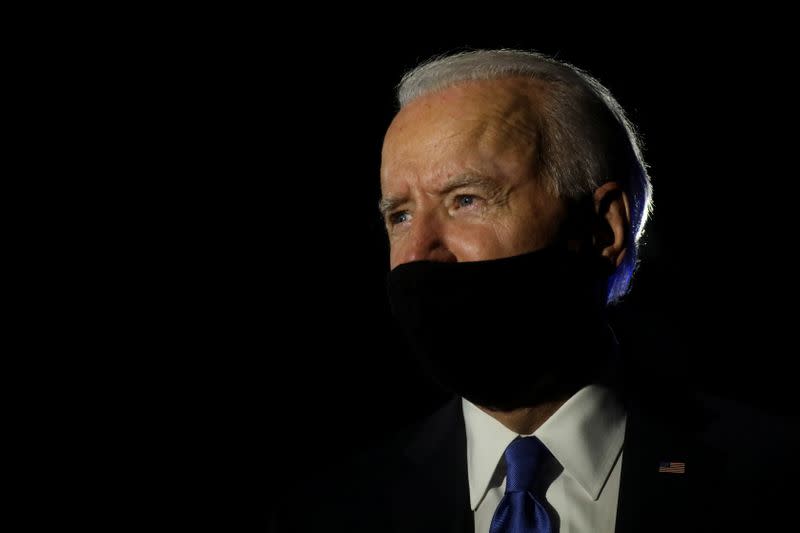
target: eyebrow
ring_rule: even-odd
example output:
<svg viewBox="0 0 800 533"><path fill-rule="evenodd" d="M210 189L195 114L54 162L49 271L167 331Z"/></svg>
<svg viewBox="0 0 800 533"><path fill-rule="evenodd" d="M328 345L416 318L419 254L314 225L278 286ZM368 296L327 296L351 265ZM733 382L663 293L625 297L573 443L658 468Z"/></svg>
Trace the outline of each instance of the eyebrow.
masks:
<svg viewBox="0 0 800 533"><path fill-rule="evenodd" d="M498 190L500 186L494 179L487 176L473 173L460 174L448 179L442 187L436 194L443 195L460 188L471 186L480 187L492 193ZM394 210L400 205L408 201L407 196L393 196L389 195L380 199L378 207L381 214L385 219L386 215Z"/></svg>

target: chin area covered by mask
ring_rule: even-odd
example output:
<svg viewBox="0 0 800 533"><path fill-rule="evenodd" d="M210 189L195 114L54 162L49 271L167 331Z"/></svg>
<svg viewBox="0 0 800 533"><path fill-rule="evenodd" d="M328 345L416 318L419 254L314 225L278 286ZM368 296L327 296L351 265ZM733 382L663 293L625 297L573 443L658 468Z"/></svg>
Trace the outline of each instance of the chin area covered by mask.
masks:
<svg viewBox="0 0 800 533"><path fill-rule="evenodd" d="M478 405L499 410L508 410L566 396L591 380L607 365L615 341L605 318L606 285L612 266L604 259L553 247L513 257L485 261L450 263L422 261L400 265L388 274L388 289L392 313L424 367L440 385Z"/></svg>

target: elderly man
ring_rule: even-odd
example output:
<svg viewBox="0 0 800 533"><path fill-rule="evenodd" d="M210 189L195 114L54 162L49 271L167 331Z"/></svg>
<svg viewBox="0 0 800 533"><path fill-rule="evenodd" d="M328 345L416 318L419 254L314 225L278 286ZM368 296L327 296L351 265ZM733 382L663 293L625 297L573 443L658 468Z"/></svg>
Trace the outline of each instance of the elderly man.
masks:
<svg viewBox="0 0 800 533"><path fill-rule="evenodd" d="M399 88L400 109L386 133L382 156L380 205L390 241L389 294L394 314L416 355L439 383L454 394L453 399L426 421L375 452L313 484L302 480L303 497L294 492L279 522L283 531L544 532L684 531L712 527L738 530L776 517L775 509L764 508L776 474L751 452L760 444L778 457L781 446L741 438L740 431L773 431L759 418L739 409L735 426L719 416L724 410L648 382L645 388L624 373L623 358L605 317L607 307L627 292L636 263L638 242L651 208L651 186L634 131L617 102L598 81L570 65L530 52L499 50L462 53L428 62L404 76ZM324 491L312 505L308 491Z"/></svg>

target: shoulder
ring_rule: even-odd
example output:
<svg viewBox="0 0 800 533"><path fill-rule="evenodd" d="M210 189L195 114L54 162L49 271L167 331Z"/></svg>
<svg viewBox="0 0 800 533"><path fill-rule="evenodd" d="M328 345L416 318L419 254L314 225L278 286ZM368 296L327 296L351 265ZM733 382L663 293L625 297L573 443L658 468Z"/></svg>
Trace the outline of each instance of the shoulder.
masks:
<svg viewBox="0 0 800 533"><path fill-rule="evenodd" d="M398 501L415 494L421 495L420 488L428 488L429 484L420 480L420 476L430 474L425 464L429 459L435 462L434 457L443 449L453 445L454 436L459 434L460 402L451 399L433 413L398 430L391 435L372 444L368 448L343 458L303 479L290 480L284 493L275 504L269 519L276 531L287 532L326 531L385 531L387 523L395 523Z"/></svg>
<svg viewBox="0 0 800 533"><path fill-rule="evenodd" d="M308 468L309 472L301 478L286 480L285 489L275 502L271 502L272 512L269 518L274 529L283 533L321 531L368 531L377 517L386 513L385 484L394 478L401 469L402 459L401 442L396 438L371 445L368 449L337 459L332 463L318 469Z"/></svg>
<svg viewBox="0 0 800 533"><path fill-rule="evenodd" d="M800 475L800 469L794 457L800 447L796 421L735 400L708 394L697 394L695 398L702 418L697 426L696 441L697 458L704 463L700 465L707 476L696 479L697 501L715 510L714 516L729 521L734 530L743 530L747 524L766 530L772 527L782 528L794 503L790 499L792 485Z"/></svg>
<svg viewBox="0 0 800 533"><path fill-rule="evenodd" d="M771 413L739 401L703 393L696 393L694 401L700 415L698 426L698 439L709 446L724 453L726 457L739 471L745 463L757 464L760 473L767 473L766 466L771 464L784 469L791 467L789 453L800 448L796 423L787 417Z"/></svg>
<svg viewBox="0 0 800 533"><path fill-rule="evenodd" d="M695 393L694 402L703 418L701 438L707 442L718 444L732 450L766 453L777 453L780 458L791 444L797 444L798 435L796 425L792 423L789 417L772 413L737 400L704 393Z"/></svg>
<svg viewBox="0 0 800 533"><path fill-rule="evenodd" d="M717 472L740 478L756 477L775 474L766 467L771 465L779 469L797 468L790 462L790 454L800 447L796 422L785 416L775 414L737 400L694 389L659 386L655 386L646 392L633 392L626 395L626 404L632 429L629 435L635 443L640 441L635 433L644 434L641 441L654 443L655 438L671 442L684 449L704 450L700 457L704 459L713 459L718 465Z"/></svg>
<svg viewBox="0 0 800 533"><path fill-rule="evenodd" d="M623 464L623 486L628 502L644 507L653 506L648 516L658 516L662 506L668 504L672 507L689 509L700 523L731 526L736 532L746 524L780 523L789 507L787 486L798 477L798 467L792 456L799 447L796 425L786 417L776 415L738 401L698 391L678 390L674 387L649 387L647 391L627 395L628 419ZM675 463L679 476L660 469L664 463Z"/></svg>

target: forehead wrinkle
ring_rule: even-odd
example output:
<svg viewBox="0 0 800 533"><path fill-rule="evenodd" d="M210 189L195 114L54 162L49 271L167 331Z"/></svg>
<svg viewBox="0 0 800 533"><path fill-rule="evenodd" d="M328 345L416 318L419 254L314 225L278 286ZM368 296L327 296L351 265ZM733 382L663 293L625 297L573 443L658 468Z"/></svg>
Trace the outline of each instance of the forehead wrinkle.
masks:
<svg viewBox="0 0 800 533"><path fill-rule="evenodd" d="M399 173L436 182L454 173L470 170L497 170L503 155L516 151L521 157L515 157L514 170L524 172L536 166L539 124L537 109L540 87L529 79L504 79L490 81L468 82L422 97L402 109L390 128L393 132L392 165L382 167L382 178ZM469 153L476 154L486 163L496 168L468 169ZM415 128L419 116L424 117L422 131Z"/></svg>
<svg viewBox="0 0 800 533"><path fill-rule="evenodd" d="M528 96L523 94L515 94L510 102L498 102L487 111L488 119L484 118L477 145L502 153L512 148L523 146L531 148L537 146L539 133L538 118L534 109L534 104Z"/></svg>

